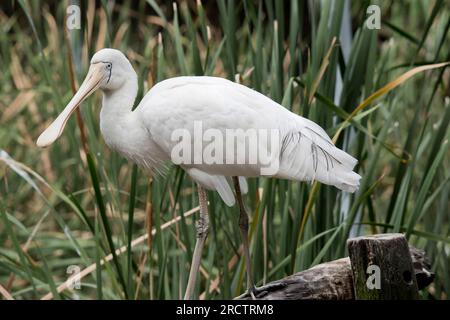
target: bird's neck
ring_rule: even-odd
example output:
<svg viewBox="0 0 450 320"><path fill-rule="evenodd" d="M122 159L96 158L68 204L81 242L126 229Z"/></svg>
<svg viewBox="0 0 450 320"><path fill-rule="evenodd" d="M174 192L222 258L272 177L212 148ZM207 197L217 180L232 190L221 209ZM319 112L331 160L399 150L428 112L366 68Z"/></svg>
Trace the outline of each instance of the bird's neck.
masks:
<svg viewBox="0 0 450 320"><path fill-rule="evenodd" d="M111 147L115 149L120 149L121 146L126 145L126 140L130 138L130 135L136 125L136 114L132 110L137 93L138 88L136 75L134 74L127 79L121 87L115 90L108 91L108 90L103 91L103 100L100 115L100 128L106 143Z"/></svg>
<svg viewBox="0 0 450 320"><path fill-rule="evenodd" d="M100 114L100 126L101 132L106 143L109 147L115 150L125 157L146 168L152 170L160 167L164 160L168 160L167 156L153 140L149 134L151 123L143 121L141 111L139 108L134 111L132 111L138 88L136 74L134 73L132 77L130 76L121 88L113 91L104 91L102 108Z"/></svg>
<svg viewBox="0 0 450 320"><path fill-rule="evenodd" d="M132 75L126 80L121 87L115 90L103 90L103 99L101 113L101 118L104 118L104 120L111 118L122 118L127 115L131 113L133 106L137 93L138 88L136 75Z"/></svg>

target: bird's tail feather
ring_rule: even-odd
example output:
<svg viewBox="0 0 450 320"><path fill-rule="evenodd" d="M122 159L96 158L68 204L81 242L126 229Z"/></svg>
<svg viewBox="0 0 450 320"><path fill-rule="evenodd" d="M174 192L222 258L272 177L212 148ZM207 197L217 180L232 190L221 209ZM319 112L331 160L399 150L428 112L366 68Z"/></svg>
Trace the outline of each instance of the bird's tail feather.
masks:
<svg viewBox="0 0 450 320"><path fill-rule="evenodd" d="M353 157L344 151L336 147L330 142L316 138L308 133L305 135L302 131L301 135L307 139L298 139L296 143L286 148L280 163L280 169L276 176L280 178L284 178L302 181L318 181L325 184L332 185L344 191L351 192L358 190L361 176L353 171L353 169L358 161Z"/></svg>
<svg viewBox="0 0 450 320"><path fill-rule="evenodd" d="M336 159L340 161L343 166L348 169L351 170L355 167L358 162L358 160L353 157L346 152L336 147L334 147L333 150L333 155Z"/></svg>
<svg viewBox="0 0 450 320"><path fill-rule="evenodd" d="M360 183L361 176L358 174L352 171L347 170L349 171L345 171L337 172L335 173L336 179L334 186L344 191L353 193L358 190Z"/></svg>

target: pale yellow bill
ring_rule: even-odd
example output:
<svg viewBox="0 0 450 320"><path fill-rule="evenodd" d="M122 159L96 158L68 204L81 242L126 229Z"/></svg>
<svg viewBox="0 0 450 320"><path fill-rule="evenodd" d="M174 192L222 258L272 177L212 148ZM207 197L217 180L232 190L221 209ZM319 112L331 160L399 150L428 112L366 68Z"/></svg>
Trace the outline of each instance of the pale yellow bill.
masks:
<svg viewBox="0 0 450 320"><path fill-rule="evenodd" d="M45 147L51 144L61 135L69 117L82 102L100 86L102 81L105 77L105 73L102 62L97 64L92 64L85 79L77 92L66 107L50 125L39 137L36 143L38 147Z"/></svg>

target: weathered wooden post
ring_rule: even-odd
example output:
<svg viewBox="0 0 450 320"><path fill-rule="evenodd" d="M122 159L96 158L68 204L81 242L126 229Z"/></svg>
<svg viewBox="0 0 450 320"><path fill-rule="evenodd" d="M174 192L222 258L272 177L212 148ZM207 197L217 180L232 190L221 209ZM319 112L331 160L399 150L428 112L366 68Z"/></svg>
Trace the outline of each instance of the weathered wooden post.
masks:
<svg viewBox="0 0 450 320"><path fill-rule="evenodd" d="M298 300L302 299L327 300L355 300L355 293L353 275L350 258L346 257L341 259L323 263L278 280L273 281L259 287L259 293L256 295L257 299L268 300ZM423 289L433 282L434 278L434 274L431 270L431 266L427 260L424 251L413 247L409 247L409 252L414 269L413 278L416 279L418 288ZM239 299L250 300L253 298L247 293L236 298Z"/></svg>
<svg viewBox="0 0 450 320"><path fill-rule="evenodd" d="M356 299L365 300L384 300L407 299L418 299L418 288L408 244L406 239L403 234L377 234L379 235L365 236L349 239L347 242L353 275L353 281Z"/></svg>

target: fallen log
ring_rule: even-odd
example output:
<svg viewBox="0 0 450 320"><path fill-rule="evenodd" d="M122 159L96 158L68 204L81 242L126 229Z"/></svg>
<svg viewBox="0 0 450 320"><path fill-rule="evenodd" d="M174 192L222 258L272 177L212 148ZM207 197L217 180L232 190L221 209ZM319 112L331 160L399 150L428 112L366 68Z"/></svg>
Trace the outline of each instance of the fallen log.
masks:
<svg viewBox="0 0 450 320"><path fill-rule="evenodd" d="M352 268L350 258L344 258L317 265L309 269L269 283L263 286L258 288L257 299L266 300L297 300L304 299L327 300L351 300L355 299ZM409 246L411 258L418 289L423 289L434 281L434 273L431 272L431 267L425 256L425 251ZM235 299L250 300L253 298L248 294L243 294Z"/></svg>

